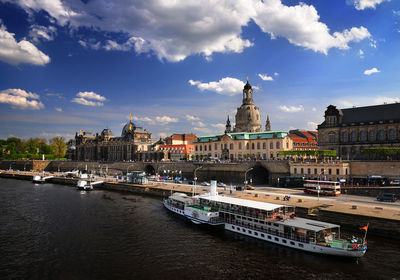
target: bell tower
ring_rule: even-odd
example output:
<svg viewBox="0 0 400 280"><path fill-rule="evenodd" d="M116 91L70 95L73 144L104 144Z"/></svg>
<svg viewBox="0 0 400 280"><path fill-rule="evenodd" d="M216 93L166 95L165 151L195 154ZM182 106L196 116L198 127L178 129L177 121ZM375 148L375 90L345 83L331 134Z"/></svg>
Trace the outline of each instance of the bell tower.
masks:
<svg viewBox="0 0 400 280"><path fill-rule="evenodd" d="M226 128L225 133L231 133L231 126L229 118L229 115L228 115L226 123Z"/></svg>
<svg viewBox="0 0 400 280"><path fill-rule="evenodd" d="M265 128L265 131L271 131L271 126L268 114L267 117Z"/></svg>
<svg viewBox="0 0 400 280"><path fill-rule="evenodd" d="M253 91L251 85L249 83L248 78L247 76L247 81L244 87L243 92L243 100L242 104L245 105L250 105L254 104L253 99Z"/></svg>

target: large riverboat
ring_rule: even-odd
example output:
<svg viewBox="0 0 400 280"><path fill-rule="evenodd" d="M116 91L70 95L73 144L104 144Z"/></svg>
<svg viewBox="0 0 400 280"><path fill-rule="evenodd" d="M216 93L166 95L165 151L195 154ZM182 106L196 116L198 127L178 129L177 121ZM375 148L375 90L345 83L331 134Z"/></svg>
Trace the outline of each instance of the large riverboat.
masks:
<svg viewBox="0 0 400 280"><path fill-rule="evenodd" d="M368 248L365 239L366 235L362 238L343 239L340 235L340 227L339 225L302 218L296 217L294 206L282 205L218 195L216 192L216 187L211 186L211 192L207 194L195 196L191 198L187 196L183 199L175 194L164 200L164 204L166 208L178 214L183 215L193 222L199 224L205 224L215 226L221 226L227 230L288 247L310 252L329 255L352 257L358 258L363 256ZM367 228L364 227L365 232Z"/></svg>

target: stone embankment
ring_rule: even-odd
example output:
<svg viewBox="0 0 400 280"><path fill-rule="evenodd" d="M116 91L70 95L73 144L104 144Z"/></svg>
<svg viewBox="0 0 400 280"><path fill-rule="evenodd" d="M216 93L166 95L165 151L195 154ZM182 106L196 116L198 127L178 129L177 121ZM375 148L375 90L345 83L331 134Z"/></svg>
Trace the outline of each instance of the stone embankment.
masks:
<svg viewBox="0 0 400 280"><path fill-rule="evenodd" d="M331 203L329 204L317 201L300 199L288 201L283 200L283 195L272 195L256 193L251 191L239 192L235 191L231 194L227 191L223 191L222 195L229 195L240 198L279 204L284 204L296 206L296 213L299 217L303 217L333 223L340 224L343 229L350 231L357 231L359 227L363 226L369 223L369 234L389 238L400 239L400 208L394 207L389 205L381 207L371 204L356 205L357 207L349 203ZM173 192L183 192L191 195L193 191L193 186L187 185L161 183L155 182L145 185L128 184L115 181L106 181L101 188L112 191L128 192L140 195L145 195L161 197L165 197L169 195ZM27 180L32 180L33 173L29 172L2 172L0 177ZM48 183L62 184L76 186L78 179L61 177L50 178ZM205 192L202 186L196 187L196 194Z"/></svg>

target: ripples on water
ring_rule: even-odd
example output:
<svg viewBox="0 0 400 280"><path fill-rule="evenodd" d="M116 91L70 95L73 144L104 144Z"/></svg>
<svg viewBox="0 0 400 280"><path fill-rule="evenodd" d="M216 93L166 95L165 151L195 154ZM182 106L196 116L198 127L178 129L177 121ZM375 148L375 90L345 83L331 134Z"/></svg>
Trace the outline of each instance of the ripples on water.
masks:
<svg viewBox="0 0 400 280"><path fill-rule="evenodd" d="M315 255L237 235L226 231L195 225L164 209L159 199L135 196L129 194L96 190L91 192L80 192L71 187L51 184L35 185L27 181L0 179L0 278L15 279L190 279L400 279L399 260L399 243L381 239L369 239L369 249L358 265L354 260Z"/></svg>

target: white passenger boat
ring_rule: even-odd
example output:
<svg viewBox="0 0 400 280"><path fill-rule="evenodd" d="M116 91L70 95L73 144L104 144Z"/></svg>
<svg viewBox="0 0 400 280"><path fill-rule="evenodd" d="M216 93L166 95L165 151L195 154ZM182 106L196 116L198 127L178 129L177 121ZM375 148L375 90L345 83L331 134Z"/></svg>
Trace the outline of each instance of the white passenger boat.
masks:
<svg viewBox="0 0 400 280"><path fill-rule="evenodd" d="M366 240L365 242L367 226L362 228L365 230L364 238L348 240L340 238L340 227L339 225L301 218L295 216L295 207L242 199L217 195L215 183L211 186L211 193L187 199L173 209L179 209L179 211L173 211L170 203L177 200L170 197L164 201L165 207L170 210L182 215L182 211L187 218L196 223L214 225L221 225L227 230L266 241L285 246L305 251L322 254L351 257L360 257L364 255L367 249Z"/></svg>
<svg viewBox="0 0 400 280"><path fill-rule="evenodd" d="M169 210L180 215L185 216L185 206L190 204L193 202L192 198L185 194L176 192L167 198L166 197L163 201L164 206Z"/></svg>
<svg viewBox="0 0 400 280"><path fill-rule="evenodd" d="M46 182L45 181L42 177L43 176L38 175L34 175L36 176L33 176L32 182L37 184L41 184Z"/></svg>
<svg viewBox="0 0 400 280"><path fill-rule="evenodd" d="M93 187L90 183L85 180L79 180L77 183L77 189L80 190L92 190L93 188Z"/></svg>

